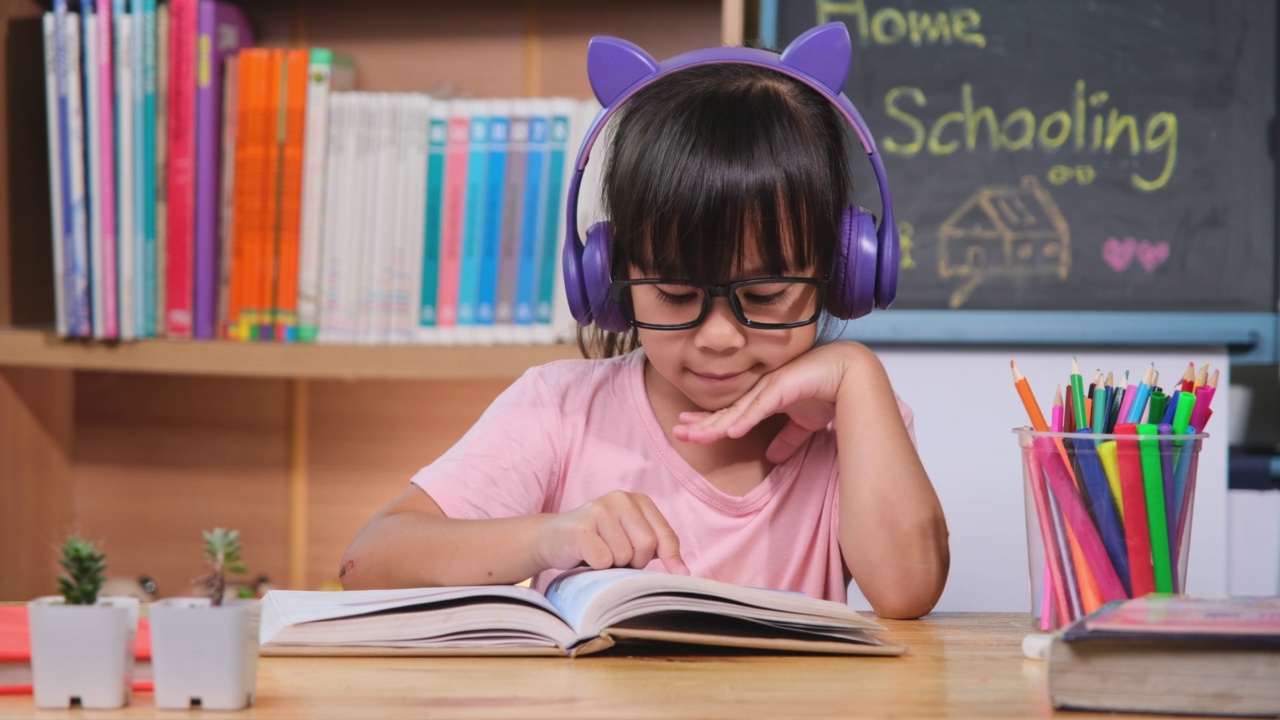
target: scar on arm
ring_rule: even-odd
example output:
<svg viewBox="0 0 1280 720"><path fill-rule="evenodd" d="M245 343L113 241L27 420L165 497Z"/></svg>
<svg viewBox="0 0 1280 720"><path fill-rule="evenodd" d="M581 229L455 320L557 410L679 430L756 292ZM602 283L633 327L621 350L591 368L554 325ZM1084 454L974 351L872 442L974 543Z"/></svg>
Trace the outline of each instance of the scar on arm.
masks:
<svg viewBox="0 0 1280 720"><path fill-rule="evenodd" d="M354 568L355 564L354 560L349 560L344 563L340 569L339 574L339 579L344 579L348 571Z"/></svg>

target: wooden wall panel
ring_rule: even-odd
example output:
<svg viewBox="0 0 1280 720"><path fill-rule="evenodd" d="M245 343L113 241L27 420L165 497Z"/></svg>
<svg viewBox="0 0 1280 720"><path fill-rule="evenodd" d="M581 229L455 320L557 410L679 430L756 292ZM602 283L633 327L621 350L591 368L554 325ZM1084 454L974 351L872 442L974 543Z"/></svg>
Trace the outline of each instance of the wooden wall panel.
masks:
<svg viewBox="0 0 1280 720"><path fill-rule="evenodd" d="M79 373L76 384L75 511L77 524L88 537L102 542L114 577L134 577L145 572L157 580L161 595L181 594L203 572L201 531L218 526L241 529L244 561L252 574L264 573L277 582L287 577L287 402L285 381L98 373Z"/></svg>
<svg viewBox="0 0 1280 720"><path fill-rule="evenodd" d="M451 447L469 428L510 381L485 381L371 382L310 382L310 414L308 590L336 581L340 558L352 539L373 513L405 488L412 475Z"/></svg>
<svg viewBox="0 0 1280 720"><path fill-rule="evenodd" d="M37 596L56 593L56 549L72 526L73 499L71 457L74 434L72 373L64 370L34 370L0 367L0 601L25 601Z"/></svg>

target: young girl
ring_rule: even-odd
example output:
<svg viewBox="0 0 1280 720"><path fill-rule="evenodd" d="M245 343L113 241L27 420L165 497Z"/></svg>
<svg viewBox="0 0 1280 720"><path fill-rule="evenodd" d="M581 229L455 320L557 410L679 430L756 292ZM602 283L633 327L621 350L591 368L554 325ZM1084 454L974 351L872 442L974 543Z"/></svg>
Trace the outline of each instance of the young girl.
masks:
<svg viewBox="0 0 1280 720"><path fill-rule="evenodd" d="M910 411L897 399L882 365L868 348L850 341L818 343L822 308L834 306L842 215L852 198L847 122L823 93L785 73L757 64L725 61L667 71L625 99L615 114L610 158L603 172L611 309L595 306L597 326L580 331L579 344L602 358L555 362L529 370L500 396L463 438L369 521L343 557L341 575L345 588L515 583L531 577L539 590L567 568L628 566L788 590L842 602L851 577L880 617L909 618L929 613L942 592L949 564L948 535L941 507L914 448ZM610 80L591 71L593 88L610 112ZM844 30L845 56L827 60L848 68L848 35Z"/></svg>

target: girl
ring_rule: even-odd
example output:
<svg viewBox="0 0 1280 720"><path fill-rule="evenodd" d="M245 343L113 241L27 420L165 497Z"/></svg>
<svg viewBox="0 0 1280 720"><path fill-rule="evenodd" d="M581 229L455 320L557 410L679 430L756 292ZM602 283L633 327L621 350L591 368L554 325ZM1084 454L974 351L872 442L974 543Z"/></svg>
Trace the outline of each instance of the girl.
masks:
<svg viewBox="0 0 1280 720"><path fill-rule="evenodd" d="M566 568L628 566L794 591L842 602L851 577L880 617L909 618L927 614L941 595L949 564L947 532L941 507L914 448L910 412L896 397L881 363L868 348L853 342L817 342L833 330L823 307L832 305L842 213L852 197L846 123L825 94L782 72L755 64L725 61L667 71L624 100L617 112L603 184L610 309L595 306L597 327L580 329L579 344L592 359L556 362L530 370L505 391L452 449L416 475L408 488L375 515L352 542L339 573L346 588L514 583L532 577L538 590ZM608 78L592 72L594 41L587 65L607 114L615 97ZM848 68L848 36L842 25L845 55L830 62Z"/></svg>

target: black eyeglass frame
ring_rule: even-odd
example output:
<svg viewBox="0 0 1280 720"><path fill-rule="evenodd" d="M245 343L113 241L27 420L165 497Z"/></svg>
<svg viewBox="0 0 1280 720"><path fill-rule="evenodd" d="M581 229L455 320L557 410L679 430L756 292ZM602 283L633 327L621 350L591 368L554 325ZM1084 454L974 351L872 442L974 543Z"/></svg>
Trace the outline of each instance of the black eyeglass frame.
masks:
<svg viewBox="0 0 1280 720"><path fill-rule="evenodd" d="M656 278L648 278L625 280L614 279L611 284L611 293L621 309L624 317L632 327L654 330L683 330L695 328L705 321L714 298L723 297L727 299L735 317L743 325L752 329L783 330L801 327L815 323L820 318L825 302L825 291L829 281L825 278L803 277L771 277L748 279L720 285L703 284L690 281ZM818 293L814 314L809 319L786 323L764 323L748 319L742 309L737 294L738 289L747 286L779 283L796 283L817 286ZM644 285L682 285L702 290L703 304L698 316L691 322L675 325L657 325L636 321L631 303L629 291L632 287Z"/></svg>

